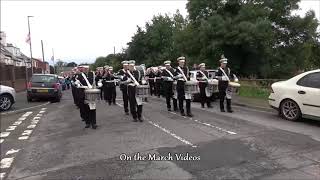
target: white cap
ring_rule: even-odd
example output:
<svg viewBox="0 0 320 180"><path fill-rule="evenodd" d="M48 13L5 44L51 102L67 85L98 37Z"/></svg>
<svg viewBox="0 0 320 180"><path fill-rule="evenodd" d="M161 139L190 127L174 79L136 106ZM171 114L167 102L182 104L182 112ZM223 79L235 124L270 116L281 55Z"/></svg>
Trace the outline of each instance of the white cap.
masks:
<svg viewBox="0 0 320 180"><path fill-rule="evenodd" d="M170 65L171 63L171 61L166 61L165 60L164 65Z"/></svg>
<svg viewBox="0 0 320 180"><path fill-rule="evenodd" d="M177 58L177 61L180 61L185 62L185 57L181 57Z"/></svg>
<svg viewBox="0 0 320 180"><path fill-rule="evenodd" d="M113 66L112 68L110 65L109 70L113 70Z"/></svg>
<svg viewBox="0 0 320 180"><path fill-rule="evenodd" d="M228 59L224 57L226 56L222 55L221 56L220 63L228 64L227 63Z"/></svg>
<svg viewBox="0 0 320 180"><path fill-rule="evenodd" d="M124 65L128 65L128 61L122 61L121 63Z"/></svg>
<svg viewBox="0 0 320 180"><path fill-rule="evenodd" d="M131 60L127 63L130 65L135 65L135 60Z"/></svg>
<svg viewBox="0 0 320 180"><path fill-rule="evenodd" d="M205 67L205 63L201 63L200 65L199 63L199 67Z"/></svg>

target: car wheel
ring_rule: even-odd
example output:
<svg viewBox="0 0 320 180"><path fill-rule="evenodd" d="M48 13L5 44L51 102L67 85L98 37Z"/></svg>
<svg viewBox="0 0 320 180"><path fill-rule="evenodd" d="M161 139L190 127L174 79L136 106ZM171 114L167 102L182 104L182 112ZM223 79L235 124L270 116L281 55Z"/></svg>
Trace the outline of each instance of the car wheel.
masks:
<svg viewBox="0 0 320 180"><path fill-rule="evenodd" d="M286 119L291 121L295 121L301 118L301 112L299 107L297 103L292 100L288 99L287 99L283 101L280 106L280 113L282 117Z"/></svg>
<svg viewBox="0 0 320 180"><path fill-rule="evenodd" d="M13 100L11 96L6 94L2 95L0 97L0 109L1 111L5 111L10 109L13 103Z"/></svg>

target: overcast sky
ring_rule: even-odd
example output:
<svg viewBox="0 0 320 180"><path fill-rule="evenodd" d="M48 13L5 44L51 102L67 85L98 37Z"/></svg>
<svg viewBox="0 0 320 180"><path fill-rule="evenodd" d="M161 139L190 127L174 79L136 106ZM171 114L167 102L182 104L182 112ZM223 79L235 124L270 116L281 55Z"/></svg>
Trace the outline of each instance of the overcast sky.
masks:
<svg viewBox="0 0 320 180"><path fill-rule="evenodd" d="M94 62L95 58L99 56L105 56L113 52L113 47L116 47L116 53L121 51L131 39L136 30L136 25L144 26L146 21L149 21L154 15L167 13L172 14L178 9L183 16L187 16L187 11L185 8L187 0L171 1L166 0L160 1L74 1L5 1L1 0L1 31L5 31L7 35L7 43L11 43L19 47L24 54L30 56L29 46L25 41L28 31L27 16L34 16L30 21L33 53L33 57L42 58L41 47L41 39L44 43L44 48L45 60L50 62L52 54L52 48L54 49L55 59L60 59L69 62L74 61L78 63L85 62ZM296 13L303 15L309 8L314 10L318 19L320 19L320 0L307 0L300 3L301 10Z"/></svg>

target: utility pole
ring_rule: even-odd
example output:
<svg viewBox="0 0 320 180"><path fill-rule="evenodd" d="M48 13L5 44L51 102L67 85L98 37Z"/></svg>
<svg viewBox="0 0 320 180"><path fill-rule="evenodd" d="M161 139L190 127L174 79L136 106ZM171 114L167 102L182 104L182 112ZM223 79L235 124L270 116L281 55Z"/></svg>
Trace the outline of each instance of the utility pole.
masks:
<svg viewBox="0 0 320 180"><path fill-rule="evenodd" d="M52 47L52 57L53 65L53 69L54 73L52 74L55 74L55 70L54 57L54 49Z"/></svg>
<svg viewBox="0 0 320 180"><path fill-rule="evenodd" d="M44 50L43 45L43 40L41 40L42 53L43 63L45 65ZM46 69L42 72L45 74Z"/></svg>
<svg viewBox="0 0 320 180"><path fill-rule="evenodd" d="M29 19L30 17L34 17L32 16L27 16L28 22L28 28L30 40L29 44L30 48L30 52L31 64L31 77L33 74L33 62L32 51L31 36L30 24Z"/></svg>
<svg viewBox="0 0 320 180"><path fill-rule="evenodd" d="M115 55L115 45L114 47L114 57Z"/></svg>

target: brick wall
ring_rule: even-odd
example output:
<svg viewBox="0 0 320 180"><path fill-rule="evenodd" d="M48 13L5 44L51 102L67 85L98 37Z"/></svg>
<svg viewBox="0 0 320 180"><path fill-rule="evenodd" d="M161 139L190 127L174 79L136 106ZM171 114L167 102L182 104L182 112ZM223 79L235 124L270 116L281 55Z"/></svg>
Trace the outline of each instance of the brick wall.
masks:
<svg viewBox="0 0 320 180"><path fill-rule="evenodd" d="M25 67L18 67L11 65L6 65L2 63L0 63L0 83L3 85L9 86L15 88L15 89L17 92L22 91L26 89L26 72ZM42 69L40 68L34 68L34 73L42 73ZM30 79L32 73L30 67L28 70L28 79Z"/></svg>

